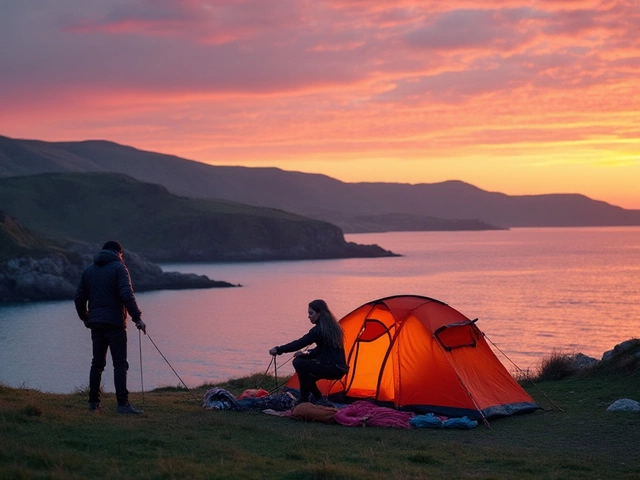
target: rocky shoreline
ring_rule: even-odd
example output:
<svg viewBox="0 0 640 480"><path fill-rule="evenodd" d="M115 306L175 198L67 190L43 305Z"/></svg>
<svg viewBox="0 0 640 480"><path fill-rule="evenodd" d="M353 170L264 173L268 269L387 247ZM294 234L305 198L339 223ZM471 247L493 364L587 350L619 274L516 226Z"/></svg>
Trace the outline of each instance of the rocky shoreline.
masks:
<svg viewBox="0 0 640 480"><path fill-rule="evenodd" d="M82 271L92 261L93 253L77 252L57 252L37 257L27 256L14 258L0 262L0 302L15 302L65 300L73 299ZM205 276L191 273L165 272L157 265L143 259L134 253L125 251L124 260L130 271L135 292L159 290L170 290L237 287L229 282L212 280Z"/></svg>
<svg viewBox="0 0 640 480"><path fill-rule="evenodd" d="M576 373L584 372L597 367L602 363L613 362L620 362L620 356L627 359L640 358L640 352L639 348L640 340L636 339L631 339L616 345L613 349L604 352L600 361L596 358L588 356L582 353L570 354L559 354L558 358L564 359L566 363L565 367L567 372Z"/></svg>

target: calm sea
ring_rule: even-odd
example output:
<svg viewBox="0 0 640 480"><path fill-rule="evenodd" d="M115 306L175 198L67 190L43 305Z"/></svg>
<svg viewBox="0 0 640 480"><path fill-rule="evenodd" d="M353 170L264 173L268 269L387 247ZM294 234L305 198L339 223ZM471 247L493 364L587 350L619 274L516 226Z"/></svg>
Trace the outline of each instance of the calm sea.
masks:
<svg viewBox="0 0 640 480"><path fill-rule="evenodd" d="M404 255L396 258L224 264L181 264L163 265L164 270L203 273L211 278L241 284L242 288L139 293L138 298L150 336L167 360L189 387L265 371L270 361L269 348L302 336L310 327L306 314L308 302L318 297L326 300L338 318L372 299L399 294L417 294L444 301L470 318L479 318L477 325L497 348L498 356L511 372L515 367L536 369L541 359L555 351L578 352L600 359L604 351L627 339L640 337L640 227L614 227L610 228L543 228L480 232L414 232L348 235L347 240L365 244L376 244ZM0 382L8 386L33 388L64 394L88 385L90 334L76 317L72 301L0 306ZM181 383L149 339L129 329L130 391L141 391L140 345L142 352L144 390ZM279 376L292 372L288 354L279 358ZM105 390L113 391L110 359L104 377Z"/></svg>

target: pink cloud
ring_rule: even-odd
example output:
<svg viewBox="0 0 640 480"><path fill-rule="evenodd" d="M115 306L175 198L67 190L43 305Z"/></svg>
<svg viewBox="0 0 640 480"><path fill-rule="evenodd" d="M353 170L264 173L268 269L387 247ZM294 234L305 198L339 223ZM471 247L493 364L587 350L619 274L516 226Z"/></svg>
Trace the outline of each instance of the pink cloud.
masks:
<svg viewBox="0 0 640 480"><path fill-rule="evenodd" d="M526 9L521 9L517 11L458 10L439 14L432 18L423 26L417 28L405 36L407 41L413 47L426 48L435 50L480 49L491 47L499 47L506 44L518 42L519 33L517 28L520 21L528 19L530 12Z"/></svg>
<svg viewBox="0 0 640 480"><path fill-rule="evenodd" d="M110 5L108 10L98 15L71 20L63 26L63 30L76 33L93 33L98 32L116 34L127 33L162 34L179 32L183 28L200 21L198 2L186 0L143 0L138 2Z"/></svg>
<svg viewBox="0 0 640 480"><path fill-rule="evenodd" d="M539 1L499 0L479 4L474 0L438 1L300 0L137 0L106 2L95 0L65 0L61 2L13 2L0 4L0 81L0 134L39 137L44 139L105 138L172 153L263 162L324 154L335 159L381 155L397 158L486 150L488 145L516 150L522 143L581 142L603 135L612 141L611 151L632 151L629 140L640 127L637 116L640 69L640 15L635 1L583 0Z"/></svg>
<svg viewBox="0 0 640 480"><path fill-rule="evenodd" d="M584 64L603 51L609 56L616 54L604 46L609 42L621 49L634 47L631 21L621 19L614 8L598 14L585 8L595 2L563 2L566 10L535 10L513 0L494 3L473 9L467 8L475 2L458 2L444 7L442 2L395 2L390 6L367 1L301 3L280 1L275 9L270 2L145 0L114 5L100 4L101 14L82 13L55 36L60 41L45 45L40 59L13 57L13 76L32 84L40 82L38 68L60 89L64 78L70 88L94 85L96 89L122 85L123 90L143 90L199 92L203 95L228 92L263 94L302 92L330 87L343 88L376 82L389 82L399 84L420 83L420 77L463 74L501 77L517 58L531 75L540 58L550 56L572 60L569 64ZM580 53L572 47L576 44L601 47L591 52ZM557 2L536 2L536 8L557 7ZM496 78L496 85L504 84L504 78Z"/></svg>

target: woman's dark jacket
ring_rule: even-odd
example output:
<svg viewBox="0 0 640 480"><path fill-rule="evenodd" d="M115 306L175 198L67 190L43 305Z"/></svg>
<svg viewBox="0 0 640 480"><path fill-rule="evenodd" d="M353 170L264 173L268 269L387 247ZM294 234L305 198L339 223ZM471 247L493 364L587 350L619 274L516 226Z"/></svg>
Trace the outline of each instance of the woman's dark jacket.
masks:
<svg viewBox="0 0 640 480"><path fill-rule="evenodd" d="M340 367L347 368L345 357L344 346L336 347L326 344L320 334L317 324L305 335L299 339L278 347L277 345L276 350L278 354L297 351L305 347L315 343L316 347L305 354L298 357L299 358L316 359L317 362L324 365L335 365Z"/></svg>
<svg viewBox="0 0 640 480"><path fill-rule="evenodd" d="M93 257L93 263L84 269L75 296L74 302L79 318L93 326L97 324L104 324L122 327L126 327L127 311L134 321L140 320L142 314L137 304L132 287L129 271L117 253L111 250L102 250Z"/></svg>

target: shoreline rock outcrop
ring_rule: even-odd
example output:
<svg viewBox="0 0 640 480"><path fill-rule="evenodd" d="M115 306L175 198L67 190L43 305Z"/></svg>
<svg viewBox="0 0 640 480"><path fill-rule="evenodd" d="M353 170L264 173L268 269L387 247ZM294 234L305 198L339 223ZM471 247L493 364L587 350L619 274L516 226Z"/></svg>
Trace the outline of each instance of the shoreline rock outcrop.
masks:
<svg viewBox="0 0 640 480"><path fill-rule="evenodd" d="M82 270L92 261L92 254L75 252L54 252L38 257L21 256L0 262L0 302L48 301L73 299ZM125 251L124 259L131 273L134 290L138 292L157 290L168 290L233 287L238 286L224 281L211 280L207 276L190 273L165 272L156 264L146 261L134 253Z"/></svg>

